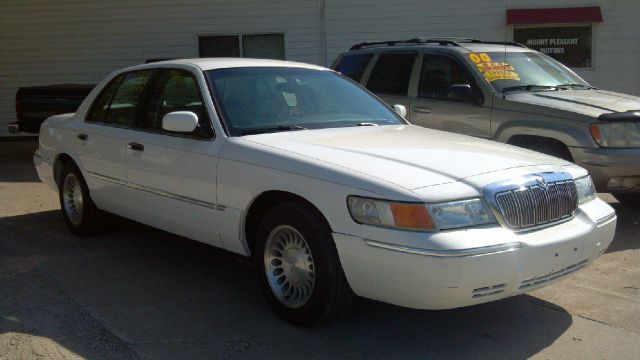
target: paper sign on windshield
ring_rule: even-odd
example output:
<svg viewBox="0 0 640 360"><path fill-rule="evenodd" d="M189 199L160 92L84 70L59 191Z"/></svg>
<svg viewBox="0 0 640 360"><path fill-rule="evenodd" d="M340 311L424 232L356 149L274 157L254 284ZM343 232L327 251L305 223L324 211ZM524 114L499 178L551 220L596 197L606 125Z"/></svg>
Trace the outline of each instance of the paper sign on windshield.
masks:
<svg viewBox="0 0 640 360"><path fill-rule="evenodd" d="M511 65L507 63L493 62L490 56L485 53L469 53L469 58L473 61L477 68L487 81L492 82L498 80L512 80L519 81L520 79L519 75Z"/></svg>

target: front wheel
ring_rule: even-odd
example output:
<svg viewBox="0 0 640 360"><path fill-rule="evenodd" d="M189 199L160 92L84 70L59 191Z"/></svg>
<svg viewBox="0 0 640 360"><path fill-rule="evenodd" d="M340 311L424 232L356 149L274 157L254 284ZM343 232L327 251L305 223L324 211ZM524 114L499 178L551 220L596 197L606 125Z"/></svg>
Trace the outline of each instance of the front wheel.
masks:
<svg viewBox="0 0 640 360"><path fill-rule="evenodd" d="M310 326L328 317L333 316L348 309L353 301L354 295L348 284L340 264L336 248L331 233L320 214L310 206L301 202L289 202L275 207L269 211L262 221L258 231L255 255L255 259L259 272L261 287L272 309L285 320L298 326Z"/></svg>
<svg viewBox="0 0 640 360"><path fill-rule="evenodd" d="M62 214L68 228L77 235L88 235L96 232L99 225L100 213L90 197L89 190L80 171L76 165L72 163L67 163L64 166L59 183L59 196Z"/></svg>

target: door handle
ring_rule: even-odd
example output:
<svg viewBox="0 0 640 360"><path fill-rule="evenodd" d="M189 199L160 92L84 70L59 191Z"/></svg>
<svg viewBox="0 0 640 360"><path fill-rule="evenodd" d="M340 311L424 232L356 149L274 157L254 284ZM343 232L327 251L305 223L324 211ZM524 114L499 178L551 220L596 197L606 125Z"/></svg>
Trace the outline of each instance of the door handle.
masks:
<svg viewBox="0 0 640 360"><path fill-rule="evenodd" d="M84 141L88 140L88 135L83 133L81 133L77 135L77 138L82 141Z"/></svg>
<svg viewBox="0 0 640 360"><path fill-rule="evenodd" d="M128 144L128 149L136 151L144 151L144 146L141 144L132 142Z"/></svg>
<svg viewBox="0 0 640 360"><path fill-rule="evenodd" d="M423 107L417 106L412 108L414 112L423 113L431 113L431 109L427 107Z"/></svg>

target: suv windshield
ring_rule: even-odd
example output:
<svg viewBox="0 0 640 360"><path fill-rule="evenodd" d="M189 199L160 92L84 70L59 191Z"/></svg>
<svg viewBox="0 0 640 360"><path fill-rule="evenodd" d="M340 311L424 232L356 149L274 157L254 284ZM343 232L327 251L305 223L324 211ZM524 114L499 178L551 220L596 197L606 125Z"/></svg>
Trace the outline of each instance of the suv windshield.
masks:
<svg viewBox="0 0 640 360"><path fill-rule="evenodd" d="M541 90L559 87L591 88L591 86L566 67L553 59L543 54L535 52L490 52L486 53L474 53L467 55L476 68L497 91L522 90Z"/></svg>
<svg viewBox="0 0 640 360"><path fill-rule="evenodd" d="M404 120L383 103L351 81L333 72L297 68L275 67L247 67L213 70L206 72L230 135L237 136L268 132L370 125L407 124Z"/></svg>

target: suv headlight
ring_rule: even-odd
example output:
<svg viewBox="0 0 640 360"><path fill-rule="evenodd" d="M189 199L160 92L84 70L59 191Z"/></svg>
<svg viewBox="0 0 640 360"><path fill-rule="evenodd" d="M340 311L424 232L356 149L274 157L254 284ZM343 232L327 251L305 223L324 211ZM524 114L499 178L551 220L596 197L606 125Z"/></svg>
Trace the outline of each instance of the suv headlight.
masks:
<svg viewBox="0 0 640 360"><path fill-rule="evenodd" d="M450 229L492 223L496 220L481 199L473 199L432 204L405 203L351 196L347 200L349 211L353 219L358 223L399 229L418 231L432 231L438 229Z"/></svg>
<svg viewBox="0 0 640 360"><path fill-rule="evenodd" d="M615 148L635 148L640 147L640 122L613 122L611 123L605 123L591 124L590 129L592 136L598 145L602 147Z"/></svg>
<svg viewBox="0 0 640 360"><path fill-rule="evenodd" d="M575 182L577 193L578 199L578 203L581 204L587 202L596 198L596 192L595 187L589 175L576 179Z"/></svg>

